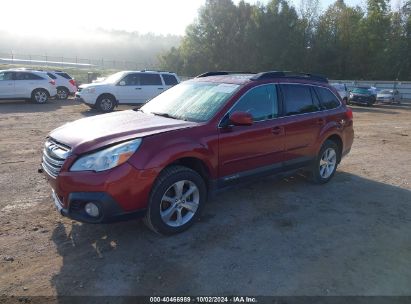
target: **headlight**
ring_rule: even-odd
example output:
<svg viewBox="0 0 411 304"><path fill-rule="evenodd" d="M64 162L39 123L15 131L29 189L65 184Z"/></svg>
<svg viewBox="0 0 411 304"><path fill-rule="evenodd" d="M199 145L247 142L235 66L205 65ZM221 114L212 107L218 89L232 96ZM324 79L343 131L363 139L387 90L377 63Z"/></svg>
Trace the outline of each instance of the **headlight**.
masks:
<svg viewBox="0 0 411 304"><path fill-rule="evenodd" d="M86 93L95 93L95 88L93 87L89 88L87 88L85 89Z"/></svg>
<svg viewBox="0 0 411 304"><path fill-rule="evenodd" d="M70 171L95 171L97 172L107 170L120 165L127 161L136 150L137 150L141 143L141 138L139 138L113 146L85 156L80 157L71 167Z"/></svg>

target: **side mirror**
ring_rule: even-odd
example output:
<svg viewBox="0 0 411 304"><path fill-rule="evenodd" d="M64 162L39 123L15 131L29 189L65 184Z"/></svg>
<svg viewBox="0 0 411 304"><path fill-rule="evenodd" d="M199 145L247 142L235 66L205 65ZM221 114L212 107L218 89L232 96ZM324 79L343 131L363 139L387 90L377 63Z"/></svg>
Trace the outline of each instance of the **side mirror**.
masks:
<svg viewBox="0 0 411 304"><path fill-rule="evenodd" d="M251 114L250 113L238 111L239 112L235 112L230 115L229 119L232 124L236 126L249 126L253 124L253 118Z"/></svg>
<svg viewBox="0 0 411 304"><path fill-rule="evenodd" d="M125 86L126 84L127 83L123 80L124 81L120 81L119 84L121 86Z"/></svg>

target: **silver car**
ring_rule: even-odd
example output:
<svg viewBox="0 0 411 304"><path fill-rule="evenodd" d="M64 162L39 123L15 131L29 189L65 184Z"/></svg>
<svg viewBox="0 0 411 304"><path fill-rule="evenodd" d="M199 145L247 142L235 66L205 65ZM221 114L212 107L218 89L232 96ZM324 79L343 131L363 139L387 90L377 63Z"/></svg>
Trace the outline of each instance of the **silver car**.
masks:
<svg viewBox="0 0 411 304"><path fill-rule="evenodd" d="M380 103L391 103L389 104L395 103L400 104L400 94L398 90L392 89L385 89L378 92L377 97L377 102Z"/></svg>

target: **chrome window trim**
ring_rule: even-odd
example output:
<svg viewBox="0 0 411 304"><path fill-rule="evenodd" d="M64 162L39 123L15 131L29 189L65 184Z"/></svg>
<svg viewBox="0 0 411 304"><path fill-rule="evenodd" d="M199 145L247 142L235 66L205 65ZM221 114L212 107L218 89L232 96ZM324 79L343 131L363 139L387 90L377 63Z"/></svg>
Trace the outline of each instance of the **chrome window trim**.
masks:
<svg viewBox="0 0 411 304"><path fill-rule="evenodd" d="M268 119L257 121L253 123L258 123L272 120L276 119L280 119L297 116L305 115L323 112L334 111L334 110L342 108L342 104L340 100L336 95L330 88L319 85L300 83L283 82L279 82L277 83L267 83L255 86L252 89L262 86L267 85L282 85L286 84L295 85L302 85L314 87L319 87L324 89L328 89L337 99L339 103L339 106L335 108L316 111L298 114L279 116L281 117L275 117ZM244 95L240 97L232 107L225 113L221 119L218 124L218 129L224 128L221 125L221 123L224 118L235 106L242 98L245 94ZM246 93L249 92L248 90Z"/></svg>

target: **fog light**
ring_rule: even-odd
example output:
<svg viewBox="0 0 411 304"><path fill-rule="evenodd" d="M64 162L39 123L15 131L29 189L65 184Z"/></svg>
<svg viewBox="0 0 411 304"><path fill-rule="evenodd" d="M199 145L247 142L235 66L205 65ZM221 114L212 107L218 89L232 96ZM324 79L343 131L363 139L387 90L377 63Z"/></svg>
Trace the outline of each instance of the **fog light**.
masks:
<svg viewBox="0 0 411 304"><path fill-rule="evenodd" d="M93 217L98 217L99 215L99 209L96 204L90 202L86 204L85 207L84 207L87 214Z"/></svg>

